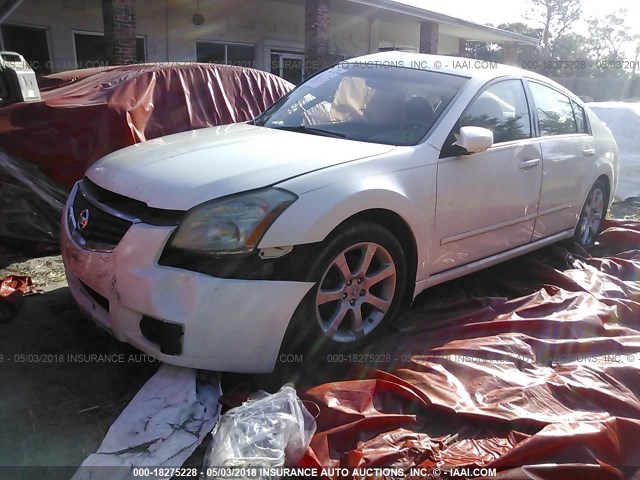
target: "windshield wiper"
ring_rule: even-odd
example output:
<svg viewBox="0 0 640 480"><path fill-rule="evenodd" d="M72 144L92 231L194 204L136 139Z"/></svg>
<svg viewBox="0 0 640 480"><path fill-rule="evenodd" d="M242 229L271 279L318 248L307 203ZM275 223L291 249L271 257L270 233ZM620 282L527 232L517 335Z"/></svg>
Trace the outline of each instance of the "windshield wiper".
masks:
<svg viewBox="0 0 640 480"><path fill-rule="evenodd" d="M295 126L278 126L268 127L278 130L283 130L296 132L317 135L327 136L339 138L346 138L346 135L341 133L321 129L312 127L308 127L303 125L299 125Z"/></svg>

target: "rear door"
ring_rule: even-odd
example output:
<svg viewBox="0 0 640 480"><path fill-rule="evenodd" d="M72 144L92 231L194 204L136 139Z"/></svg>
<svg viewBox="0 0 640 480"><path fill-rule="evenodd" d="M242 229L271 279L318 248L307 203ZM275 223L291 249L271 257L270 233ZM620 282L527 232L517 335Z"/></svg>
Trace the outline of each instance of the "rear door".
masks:
<svg viewBox="0 0 640 480"><path fill-rule="evenodd" d="M542 153L543 171L538 218L535 223L534 232L534 240L574 228L581 208L587 179L591 176L594 162L589 159L595 154L593 138L590 132L584 110L563 93L548 85L532 80L527 81L535 108L535 115Z"/></svg>

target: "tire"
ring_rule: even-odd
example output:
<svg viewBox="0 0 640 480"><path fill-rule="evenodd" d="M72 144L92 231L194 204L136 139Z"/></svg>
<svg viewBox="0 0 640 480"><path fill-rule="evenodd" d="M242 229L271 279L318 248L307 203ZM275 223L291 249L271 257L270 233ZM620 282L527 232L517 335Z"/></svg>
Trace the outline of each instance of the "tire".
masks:
<svg viewBox="0 0 640 480"><path fill-rule="evenodd" d="M344 226L330 235L323 243L318 254L310 266L306 280L315 282L314 286L303 299L293 316L283 342L281 353L303 353L312 358L321 353L348 351L359 348L384 334L385 328L398 314L402 305L407 279L406 259L399 241L389 231L374 223L359 221Z"/></svg>
<svg viewBox="0 0 640 480"><path fill-rule="evenodd" d="M588 246L593 244L601 232L608 205L608 190L606 181L602 179L598 179L589 192L584 203L574 234L574 240L581 246Z"/></svg>

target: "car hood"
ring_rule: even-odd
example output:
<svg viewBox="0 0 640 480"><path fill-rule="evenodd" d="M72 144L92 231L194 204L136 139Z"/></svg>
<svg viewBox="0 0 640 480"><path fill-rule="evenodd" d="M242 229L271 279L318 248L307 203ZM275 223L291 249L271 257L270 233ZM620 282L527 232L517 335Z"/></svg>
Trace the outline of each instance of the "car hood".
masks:
<svg viewBox="0 0 640 480"><path fill-rule="evenodd" d="M209 200L231 194L267 186L317 170L391 151L394 146L360 142L329 137L277 130L245 124L235 124L186 132L159 138L124 148L103 158L87 171L87 177L103 188L144 202L151 207L176 210L185 210Z"/></svg>

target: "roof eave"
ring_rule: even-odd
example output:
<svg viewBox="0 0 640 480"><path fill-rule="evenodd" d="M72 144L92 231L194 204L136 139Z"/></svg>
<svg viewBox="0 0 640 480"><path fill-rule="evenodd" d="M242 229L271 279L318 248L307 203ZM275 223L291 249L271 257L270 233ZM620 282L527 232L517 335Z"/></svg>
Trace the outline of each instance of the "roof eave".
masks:
<svg viewBox="0 0 640 480"><path fill-rule="evenodd" d="M505 41L511 41L526 45L538 46L538 39L524 35L489 26L482 25L469 21L409 5L400 3L393 0L348 0L352 2L408 15L422 19L444 24L488 32L500 37Z"/></svg>

